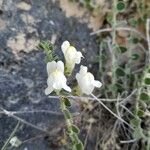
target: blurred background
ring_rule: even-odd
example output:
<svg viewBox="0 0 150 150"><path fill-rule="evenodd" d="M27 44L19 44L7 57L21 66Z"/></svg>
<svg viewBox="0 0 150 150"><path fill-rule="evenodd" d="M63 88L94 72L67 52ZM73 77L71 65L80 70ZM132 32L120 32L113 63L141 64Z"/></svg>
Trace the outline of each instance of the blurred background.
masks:
<svg viewBox="0 0 150 150"><path fill-rule="evenodd" d="M68 149L63 146L67 144L64 132L65 123L61 112L58 99L49 98L45 96L44 91L47 86L46 82L47 78L45 58L45 54L43 50L37 47L41 41L47 41L53 44L55 52L63 59L63 55L61 51L61 45L63 41L67 40L78 49L77 50L82 52L85 58L81 63L87 65L89 69L95 76L95 78L101 80L104 85L101 90L95 90L95 94L101 98L124 98L130 95L132 102L131 101L124 104L131 112L136 102L134 93L138 83L138 77L141 76L145 67L149 65L149 60L148 47L146 33L146 20L149 14L150 2L145 0L140 1L136 0L122 0L116 1L118 5L114 9L113 2L115 1L107 0L19 0L0 0L0 149L15 129L15 134L22 143L19 147L12 147L11 144L6 145L8 150L59 150ZM145 143L143 141L135 140L129 144L120 143L120 139L121 141L134 139L131 135L133 131L126 126L122 126L112 115L99 104L93 101L88 103L86 102L77 103L73 102L72 110L79 113L83 114L75 119L81 130L81 138L85 143L85 150L139 150L144 150ZM116 84L112 86L112 65L117 66ZM126 111L121 109L122 115L129 122L131 116ZM114 111L115 103L107 103L108 107ZM93 128L87 120L94 117ZM120 50L113 52L113 47L115 43ZM117 31L114 39L112 33L115 27ZM14 117L8 114L3 110L13 112ZM71 78L69 84L73 83L75 78ZM148 130L149 119L145 125ZM148 103L145 109L150 109ZM115 19L113 13L117 13ZM77 65L77 70L80 68Z"/></svg>

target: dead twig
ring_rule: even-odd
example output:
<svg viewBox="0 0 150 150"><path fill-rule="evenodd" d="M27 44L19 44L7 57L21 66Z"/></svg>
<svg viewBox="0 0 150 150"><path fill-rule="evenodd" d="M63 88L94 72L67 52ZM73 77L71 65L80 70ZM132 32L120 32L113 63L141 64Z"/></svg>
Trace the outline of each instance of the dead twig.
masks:
<svg viewBox="0 0 150 150"><path fill-rule="evenodd" d="M0 108L4 113L6 115L10 117L14 118L14 119L19 121L22 122L22 123L32 127L43 132L48 133L47 131L31 123L30 123L23 119L17 116L12 113L1 107Z"/></svg>
<svg viewBox="0 0 150 150"><path fill-rule="evenodd" d="M25 111L10 111L8 112L14 115L15 114L22 114L35 113L45 113L57 115L62 115L62 113L54 112L56 111L42 110L34 110L28 111L29 110ZM4 114L7 112L1 111L0 110L0 114Z"/></svg>
<svg viewBox="0 0 150 150"><path fill-rule="evenodd" d="M107 110L114 116L121 121L131 128L133 130L135 129L128 123L119 116L109 109L103 102L98 99L95 95L91 94L91 97L92 95L94 99L95 97L95 101L96 100Z"/></svg>
<svg viewBox="0 0 150 150"><path fill-rule="evenodd" d="M147 38L141 33L135 29L130 27L116 27L115 30L120 31L125 30L123 31L128 31L133 32L139 35L146 41L147 41ZM106 29L101 29L97 31L90 33L90 35L92 35L99 34L105 32L112 32L113 30L113 28L104 28Z"/></svg>
<svg viewBox="0 0 150 150"><path fill-rule="evenodd" d="M81 96L75 96L69 95L71 96L66 96L66 98L68 98L76 100L80 100L85 99L94 100L94 98L93 97ZM114 102L118 100L116 99L108 99L100 98L99 100L107 102ZM59 96L49 96L49 98L54 99L59 99ZM124 99L119 99L119 101L122 101Z"/></svg>

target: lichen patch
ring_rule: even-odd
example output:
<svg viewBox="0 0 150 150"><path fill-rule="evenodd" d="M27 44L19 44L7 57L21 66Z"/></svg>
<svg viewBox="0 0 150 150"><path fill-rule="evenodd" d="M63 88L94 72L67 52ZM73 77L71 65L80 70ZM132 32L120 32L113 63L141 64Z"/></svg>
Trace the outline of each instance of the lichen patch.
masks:
<svg viewBox="0 0 150 150"><path fill-rule="evenodd" d="M24 2L21 2L16 5L17 8L22 10L29 11L31 9L31 5Z"/></svg>
<svg viewBox="0 0 150 150"><path fill-rule="evenodd" d="M0 18L0 30L4 30L6 26L6 22Z"/></svg>
<svg viewBox="0 0 150 150"><path fill-rule="evenodd" d="M26 39L26 35L23 33L18 33L18 35L14 37L10 37L7 42L7 45L10 49L11 47L12 52L16 55L21 51L28 52L33 51L31 50L36 49L37 45L38 47L39 41L40 40L33 38Z"/></svg>
<svg viewBox="0 0 150 150"><path fill-rule="evenodd" d="M21 14L20 16L24 23L28 24L35 25L35 21L36 22L34 18L34 17L29 14Z"/></svg>

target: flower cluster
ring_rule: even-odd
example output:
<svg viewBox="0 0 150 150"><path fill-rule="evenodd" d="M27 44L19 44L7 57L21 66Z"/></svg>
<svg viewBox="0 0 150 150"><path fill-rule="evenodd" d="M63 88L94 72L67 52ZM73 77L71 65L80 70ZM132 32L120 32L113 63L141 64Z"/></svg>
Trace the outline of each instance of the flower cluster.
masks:
<svg viewBox="0 0 150 150"><path fill-rule="evenodd" d="M67 90L65 91L71 92L71 88L66 84L67 80L64 74L64 63L61 61L55 62L57 61L47 62L47 70L48 76L47 83L48 87L45 90L45 94L48 95L53 91L58 92L62 89ZM82 66L81 64L79 73L76 74L76 77L80 91L82 94L86 94L89 95L93 93L94 87L96 87L100 88L102 85L103 84L99 81L95 80L93 74L87 71L88 70L86 66ZM70 73L71 74L75 66L75 64L79 64L81 62L81 58L83 57L82 53L77 51L75 47L71 46L69 42L65 40L61 46L61 48L65 58L65 66L66 68Z"/></svg>

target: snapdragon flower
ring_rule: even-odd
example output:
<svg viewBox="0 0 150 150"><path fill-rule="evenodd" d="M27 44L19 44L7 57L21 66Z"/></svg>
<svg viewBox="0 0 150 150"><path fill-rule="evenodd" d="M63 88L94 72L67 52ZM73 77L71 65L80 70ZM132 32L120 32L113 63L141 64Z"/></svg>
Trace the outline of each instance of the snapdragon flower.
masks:
<svg viewBox="0 0 150 150"><path fill-rule="evenodd" d="M71 46L69 42L68 41L64 41L61 46L61 48L65 58L67 71L68 72L71 74L75 66L75 64L79 64L81 62L81 58L83 57L81 52L77 51L75 47Z"/></svg>
<svg viewBox="0 0 150 150"><path fill-rule="evenodd" d="M95 80L93 74L89 72L87 72L87 68L88 67L84 66L81 65L79 73L76 74L76 78L80 89L82 94L86 94L88 95L92 94L93 91L95 87L100 88L102 85L103 84L99 81Z"/></svg>
<svg viewBox="0 0 150 150"><path fill-rule="evenodd" d="M51 61L53 62L48 62L47 65L47 70L48 76L47 83L48 87L45 90L45 94L48 95L54 90L55 91L60 91L61 89L65 89L66 91L71 92L71 88L68 86L67 86L66 82L67 82L66 78L64 74L64 63L61 61L57 61L59 62Z"/></svg>

